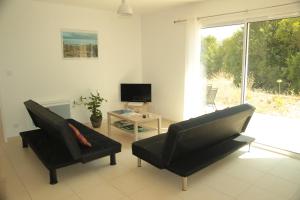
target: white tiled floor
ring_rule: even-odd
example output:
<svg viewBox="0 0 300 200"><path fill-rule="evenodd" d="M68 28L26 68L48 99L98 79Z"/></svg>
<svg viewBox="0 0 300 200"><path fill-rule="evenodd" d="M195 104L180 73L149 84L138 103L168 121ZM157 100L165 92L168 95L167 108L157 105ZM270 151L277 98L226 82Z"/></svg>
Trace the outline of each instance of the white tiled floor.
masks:
<svg viewBox="0 0 300 200"><path fill-rule="evenodd" d="M112 138L122 143L122 152L117 155L117 165L109 166L109 158L102 158L86 164L77 164L57 170L59 184L53 185L48 184L48 172L30 148L24 150L21 146L21 141L19 137L9 139L9 142L0 146L0 200L90 200L98 199L111 200L146 200L155 199L180 200L300 200L300 161L251 147L251 152L242 149L224 159L189 177L189 183L188 191L181 192L181 178L165 170L160 170L144 162L141 168L136 167L136 159L131 153L131 144L134 136L112 127ZM100 132L106 133L106 124L103 124ZM167 123L163 123L163 127L167 128Z"/></svg>

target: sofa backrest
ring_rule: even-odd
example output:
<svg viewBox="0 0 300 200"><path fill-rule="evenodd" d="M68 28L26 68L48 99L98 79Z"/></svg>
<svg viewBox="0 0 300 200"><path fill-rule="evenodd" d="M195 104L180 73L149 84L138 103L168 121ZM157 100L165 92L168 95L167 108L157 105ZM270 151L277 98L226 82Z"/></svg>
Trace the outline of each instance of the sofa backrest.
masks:
<svg viewBox="0 0 300 200"><path fill-rule="evenodd" d="M244 132L255 109L254 107L248 104L244 104L207 114L201 116L177 123L170 125L167 133L167 137L165 142L162 156L166 166L168 166L172 161L191 153L197 150L204 149L214 144L216 144L226 139L238 136L240 133Z"/></svg>
<svg viewBox="0 0 300 200"><path fill-rule="evenodd" d="M43 130L43 132L53 139L60 143L64 144L69 151L72 157L76 160L80 158L81 157L81 153L80 148L72 131L68 126L67 121L63 118L55 113L35 102L31 100L27 100L29 101L24 102L26 108L35 125Z"/></svg>

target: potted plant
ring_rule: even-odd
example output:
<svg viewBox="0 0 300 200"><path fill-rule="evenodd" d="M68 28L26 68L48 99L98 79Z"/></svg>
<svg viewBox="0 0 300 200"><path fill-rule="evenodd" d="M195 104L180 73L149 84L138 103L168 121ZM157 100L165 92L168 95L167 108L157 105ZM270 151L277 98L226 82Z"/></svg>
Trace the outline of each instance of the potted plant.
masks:
<svg viewBox="0 0 300 200"><path fill-rule="evenodd" d="M94 128L98 128L101 126L102 118L102 113L100 109L101 106L103 102L107 102L107 100L100 96L100 93L98 92L95 94L94 95L91 91L90 96L86 97L80 96L81 97L77 100L79 101L74 101L74 105L84 105L91 113L90 120Z"/></svg>

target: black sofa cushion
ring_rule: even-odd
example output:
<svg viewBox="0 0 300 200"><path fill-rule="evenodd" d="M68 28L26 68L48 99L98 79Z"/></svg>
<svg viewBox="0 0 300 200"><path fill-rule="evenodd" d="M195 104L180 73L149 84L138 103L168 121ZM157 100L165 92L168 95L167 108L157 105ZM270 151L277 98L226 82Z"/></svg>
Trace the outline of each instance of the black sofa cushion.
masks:
<svg viewBox="0 0 300 200"><path fill-rule="evenodd" d="M164 162L162 157L162 153L164 145L166 138L166 134L161 134L156 136L155 136L142 140L135 142L132 146L132 150L133 154L142 159L161 169L165 168L164 167Z"/></svg>
<svg viewBox="0 0 300 200"><path fill-rule="evenodd" d="M54 140L46 134L41 129L37 129L35 130L34 130L22 132L20 134L22 138L26 143L30 145L31 148L36 154L42 162L46 167L48 169L55 169L60 168L77 162L79 161L74 160L63 142L62 144L60 141Z"/></svg>
<svg viewBox="0 0 300 200"><path fill-rule="evenodd" d="M235 141L234 139L230 138L219 143L207 148L192 152L189 154L171 163L167 168L169 170L180 176L185 177L189 176L198 171L223 158L239 149L243 146L247 144L247 142Z"/></svg>

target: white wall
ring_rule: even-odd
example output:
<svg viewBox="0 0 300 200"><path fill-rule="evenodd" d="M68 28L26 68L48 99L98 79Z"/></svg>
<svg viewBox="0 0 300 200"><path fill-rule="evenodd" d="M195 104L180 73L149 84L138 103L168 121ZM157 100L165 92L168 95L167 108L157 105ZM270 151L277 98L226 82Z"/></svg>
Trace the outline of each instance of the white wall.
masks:
<svg viewBox="0 0 300 200"><path fill-rule="evenodd" d="M161 14L156 16L147 17L143 18L142 29L142 40L143 62L143 78L145 82L152 83L152 111L162 114L163 117L173 120L181 120L183 113L184 78L185 52L185 41L183 40L185 33L184 26L175 26L171 23L172 17Z"/></svg>
<svg viewBox="0 0 300 200"><path fill-rule="evenodd" d="M143 76L144 80L153 84L153 110L162 114L162 116L175 120L181 120L183 117L184 94L185 58L185 23L172 24L174 20L191 19L194 17L200 17L237 11L248 9L258 8L292 2L294 0L267 0L263 1L259 0L246 1L240 0L211 0L201 3L197 3L182 7L175 8L158 13L151 14L142 17L142 50ZM300 4L245 13L211 18L199 21L202 25L206 26L230 24L233 22L243 23L246 19L257 19L257 17L268 19L268 16L287 15L300 11Z"/></svg>
<svg viewBox="0 0 300 200"><path fill-rule="evenodd" d="M0 0L0 86L4 132L6 137L16 136L20 131L32 128L30 120L22 102L31 99L41 101L50 101L63 99L72 100L82 95L86 95L90 90L99 89L103 97L107 98L109 102L104 105L102 110L104 114L109 110L120 107L119 87L120 82L142 82L141 53L141 21L139 16L124 18L118 16L113 12L48 3L30 0ZM99 43L99 59L71 59L67 60L62 58L61 38L60 34L62 29L97 31ZM84 122L88 121L89 114L84 108L72 108L72 113L74 118Z"/></svg>

